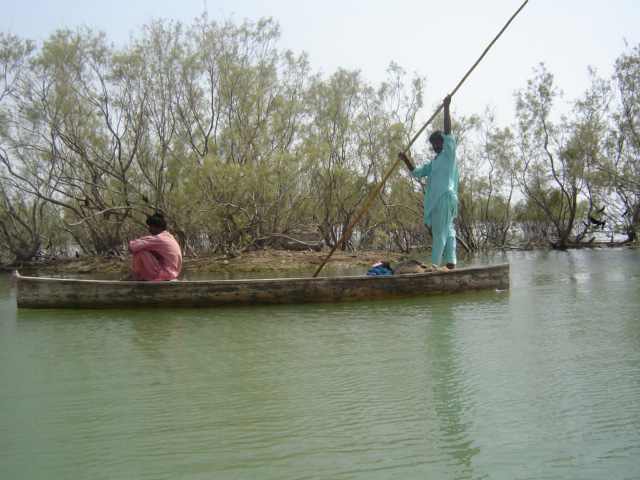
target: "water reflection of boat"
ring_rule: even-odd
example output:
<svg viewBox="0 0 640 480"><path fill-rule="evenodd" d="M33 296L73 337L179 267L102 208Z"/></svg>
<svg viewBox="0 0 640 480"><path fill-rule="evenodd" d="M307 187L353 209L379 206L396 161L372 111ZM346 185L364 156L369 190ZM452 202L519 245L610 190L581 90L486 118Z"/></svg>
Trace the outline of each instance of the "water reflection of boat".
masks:
<svg viewBox="0 0 640 480"><path fill-rule="evenodd" d="M492 266L463 268L448 272L436 272L408 275L322 277L231 280L152 282L132 282L109 280L92 280L22 276L15 272L14 278L18 308L111 308L164 307L204 307L357 301L417 297L475 291L502 290L509 289L509 264Z"/></svg>

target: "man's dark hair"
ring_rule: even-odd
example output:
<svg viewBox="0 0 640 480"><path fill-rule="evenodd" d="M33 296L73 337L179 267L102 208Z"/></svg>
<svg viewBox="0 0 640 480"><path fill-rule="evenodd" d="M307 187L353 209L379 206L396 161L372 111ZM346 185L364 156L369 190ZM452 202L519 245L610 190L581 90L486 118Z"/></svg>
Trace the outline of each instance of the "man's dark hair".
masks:
<svg viewBox="0 0 640 480"><path fill-rule="evenodd" d="M167 228L167 222L163 215L159 213L154 213L154 214L147 217L146 224L149 226L158 227L162 229L162 230L166 230Z"/></svg>
<svg viewBox="0 0 640 480"><path fill-rule="evenodd" d="M433 142L439 140L443 142L444 142L444 139L440 130L436 130L430 135L429 140L431 144L435 143Z"/></svg>

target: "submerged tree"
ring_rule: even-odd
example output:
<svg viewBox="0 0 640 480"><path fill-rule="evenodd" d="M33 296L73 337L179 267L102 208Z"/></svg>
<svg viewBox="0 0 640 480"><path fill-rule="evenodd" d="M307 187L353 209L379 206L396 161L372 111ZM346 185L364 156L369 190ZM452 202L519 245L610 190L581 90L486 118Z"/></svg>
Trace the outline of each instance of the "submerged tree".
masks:
<svg viewBox="0 0 640 480"><path fill-rule="evenodd" d="M87 252L102 253L119 251L122 240L122 229L131 207L127 202L131 150L136 150L127 137L138 135L136 129L127 122L125 113L114 102L111 89L110 62L111 56L103 35L80 29L77 33L60 29L45 42L39 54L32 59L30 70L15 95L15 108L11 113L11 128L4 132L3 139L7 154L6 165L15 184L27 194L53 205L60 210L61 227L71 234L80 247Z"/></svg>
<svg viewBox="0 0 640 480"><path fill-rule="evenodd" d="M546 215L553 226L552 231L544 231L548 241L553 247L564 248L569 244L579 213L580 195L585 189L585 165L583 153L572 144L566 119L562 119L556 124L552 119L553 104L560 94L553 81L553 76L543 64L535 72L535 77L529 81L526 88L516 93L516 110L518 121L518 136L517 141L522 163L522 170L519 182L519 186L523 194L529 199L532 206Z"/></svg>
<svg viewBox="0 0 640 480"><path fill-rule="evenodd" d="M302 174L304 167L296 153L299 146L298 133L305 118L304 95L306 94L309 68L306 56L295 57L290 51L279 52L273 47L280 34L277 25L268 20L236 26L229 22L220 26L203 18L189 32L196 53L189 62L177 113L180 120L179 135L189 150L180 193L173 198L193 214L193 219L184 222L192 232L203 232L215 249L230 251L273 246L280 234L305 226L308 193ZM200 202L193 202L193 192L198 192Z"/></svg>
<svg viewBox="0 0 640 480"><path fill-rule="evenodd" d="M583 211L582 220L583 228L576 235L576 241L581 241L586 235L595 231L603 231L608 215L604 212L606 207L612 208L608 191L608 179L598 167L602 162L610 126L609 121L610 107L613 97L610 82L598 77L594 69L589 69L589 74L591 81L591 88L584 93L582 98L574 102L572 120L569 125L570 131L569 149L582 163L582 174L584 182L584 189L582 193L588 206L585 214Z"/></svg>
<svg viewBox="0 0 640 480"><path fill-rule="evenodd" d="M487 110L482 117L473 117L469 119L462 119L460 140L463 145L459 152L460 174L458 218L456 222L458 234L468 249L473 251L488 248L492 246L507 246L516 234L511 230L512 204L516 186L516 178L519 168L513 135L509 129L502 129L497 126L493 112ZM476 137L477 141L473 142L471 137ZM464 148L464 144L469 144L469 148Z"/></svg>
<svg viewBox="0 0 640 480"><path fill-rule="evenodd" d="M0 240L0 253L9 252L18 261L30 260L37 254L43 242L42 228L45 228L42 212L43 200L25 194L22 183L18 181L12 173L16 165L13 153L13 144L3 141L0 144ZM29 41L24 41L16 37L0 33L0 139L6 139L16 128L14 119L18 105L19 94L28 71L30 58L36 46Z"/></svg>
<svg viewBox="0 0 640 480"><path fill-rule="evenodd" d="M626 234L628 242L638 241L640 229L640 103L638 93L640 89L640 44L636 44L617 59L615 66L615 74L614 78L617 84L620 104L613 117L614 130L607 144L607 153L598 166L608 175L610 191L616 197L618 208L618 214L612 220L617 221L621 232Z"/></svg>

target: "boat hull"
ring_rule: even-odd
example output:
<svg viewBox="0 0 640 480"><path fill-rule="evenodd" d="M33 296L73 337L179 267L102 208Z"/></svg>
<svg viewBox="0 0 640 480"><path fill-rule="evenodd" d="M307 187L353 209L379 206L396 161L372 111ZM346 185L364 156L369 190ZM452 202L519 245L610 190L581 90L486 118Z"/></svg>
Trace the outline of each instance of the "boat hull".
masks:
<svg viewBox="0 0 640 480"><path fill-rule="evenodd" d="M504 290L509 289L509 264L484 267L463 268L448 272L437 272L408 275L326 277L168 282L136 282L89 280L15 276L17 308L95 308L206 307L359 301L415 297L475 291Z"/></svg>

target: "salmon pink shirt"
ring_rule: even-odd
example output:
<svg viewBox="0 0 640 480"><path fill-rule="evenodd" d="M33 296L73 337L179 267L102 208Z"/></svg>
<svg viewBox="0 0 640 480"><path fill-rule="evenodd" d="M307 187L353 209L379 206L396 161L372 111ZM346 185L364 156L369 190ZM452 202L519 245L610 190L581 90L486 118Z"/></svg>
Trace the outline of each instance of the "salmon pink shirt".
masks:
<svg viewBox="0 0 640 480"><path fill-rule="evenodd" d="M169 232L165 230L156 235L145 236L129 242L130 252L135 253L147 250L157 259L162 271L158 276L154 275L155 279L159 281L176 279L179 274L182 264L182 257L181 250L176 240Z"/></svg>

